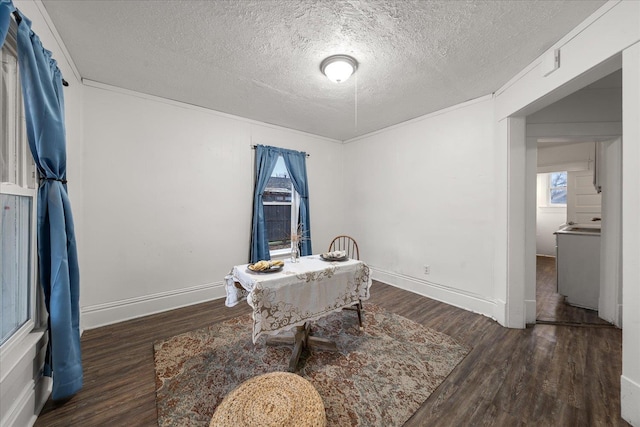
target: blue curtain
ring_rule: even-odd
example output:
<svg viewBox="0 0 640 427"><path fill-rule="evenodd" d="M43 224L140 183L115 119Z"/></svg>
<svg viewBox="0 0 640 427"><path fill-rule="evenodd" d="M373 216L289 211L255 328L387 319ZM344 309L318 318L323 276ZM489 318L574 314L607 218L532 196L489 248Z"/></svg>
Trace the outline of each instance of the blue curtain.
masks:
<svg viewBox="0 0 640 427"><path fill-rule="evenodd" d="M260 260L270 260L269 245L264 215L263 194L269 179L274 169L280 153L277 148L260 145L256 146L256 179L254 191L252 230L250 257L250 262L254 263Z"/></svg>
<svg viewBox="0 0 640 427"><path fill-rule="evenodd" d="M282 150L281 155L290 174L294 189L300 196L300 204L299 221L301 225L303 238L300 243L300 252L302 256L312 255L310 227L309 202L308 200L309 194L307 181L306 160L306 153L289 150Z"/></svg>
<svg viewBox="0 0 640 427"><path fill-rule="evenodd" d="M38 193L38 238L39 274L49 318L49 341L44 375L53 376L52 398L57 401L71 396L81 389L83 381L79 327L79 273L76 243L71 208L66 185L66 152L64 106L61 74L49 51L44 49L39 38L31 29L31 21L19 12L17 41L18 59L25 110L27 134L30 148L40 176L40 185Z"/></svg>
<svg viewBox="0 0 640 427"><path fill-rule="evenodd" d="M15 9L15 8L11 0L0 0L0 48L3 45L9 28L10 22L10 15Z"/></svg>
<svg viewBox="0 0 640 427"><path fill-rule="evenodd" d="M279 156L282 156L286 166L289 171L294 188L301 196L299 220L301 224L304 238L301 243L301 255L306 256L312 253L311 244L307 179L306 164L306 153L274 147L258 145L256 149L256 182L254 192L254 198L250 262L254 263L260 260L266 260L270 259L268 239L264 215L264 207L262 197L268 181L273 171Z"/></svg>

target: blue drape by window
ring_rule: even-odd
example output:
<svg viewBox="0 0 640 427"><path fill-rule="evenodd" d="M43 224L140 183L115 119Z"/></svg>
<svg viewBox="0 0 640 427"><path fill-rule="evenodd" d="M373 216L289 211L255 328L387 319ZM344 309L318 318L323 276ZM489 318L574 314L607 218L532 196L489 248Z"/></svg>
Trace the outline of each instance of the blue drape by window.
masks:
<svg viewBox="0 0 640 427"><path fill-rule="evenodd" d="M19 68L25 109L27 135L30 148L40 176L40 185L38 193L38 235L39 275L45 298L45 303L49 316L49 344L44 374L53 376L52 399L57 400L72 396L81 389L83 381L79 327L79 273L76 243L71 208L66 185L66 153L64 107L61 73L48 50L44 49L39 38L31 29L31 21L18 11L19 18L17 39Z"/></svg>
<svg viewBox="0 0 640 427"><path fill-rule="evenodd" d="M303 238L301 245L301 256L312 254L310 235L310 224L306 162L306 153L276 147L257 145L256 150L256 182L254 192L254 198L250 263L270 259L269 245L264 215L264 207L262 197L268 181L274 169L279 156L282 156L286 166L289 171L294 188L300 196L300 212L299 221L302 226Z"/></svg>
<svg viewBox="0 0 640 427"><path fill-rule="evenodd" d="M264 215L263 194L269 179L274 169L280 153L277 148L260 145L256 146L256 171L253 208L252 232L250 256L250 262L254 263L260 260L270 260L269 245Z"/></svg>
<svg viewBox="0 0 640 427"><path fill-rule="evenodd" d="M10 15L15 9L11 0L0 0L0 47L3 45L9 28L10 22Z"/></svg>
<svg viewBox="0 0 640 427"><path fill-rule="evenodd" d="M302 227L302 234L303 238L300 243L300 252L302 256L312 255L310 227L309 202L308 200L309 194L307 181L306 160L306 153L289 150L282 150L281 155L290 174L294 189L300 196L300 206L299 221Z"/></svg>

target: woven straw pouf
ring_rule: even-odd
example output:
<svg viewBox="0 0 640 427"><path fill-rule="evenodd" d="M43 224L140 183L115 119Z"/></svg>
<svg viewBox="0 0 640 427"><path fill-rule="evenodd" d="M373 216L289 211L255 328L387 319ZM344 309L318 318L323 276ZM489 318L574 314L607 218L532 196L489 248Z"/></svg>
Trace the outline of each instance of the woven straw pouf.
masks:
<svg viewBox="0 0 640 427"><path fill-rule="evenodd" d="M250 426L271 427L322 427L326 426L326 420L324 406L322 399L311 383L298 375L287 372L274 372L255 377L244 382L226 396L216 410L210 423L210 427L227 427Z"/></svg>

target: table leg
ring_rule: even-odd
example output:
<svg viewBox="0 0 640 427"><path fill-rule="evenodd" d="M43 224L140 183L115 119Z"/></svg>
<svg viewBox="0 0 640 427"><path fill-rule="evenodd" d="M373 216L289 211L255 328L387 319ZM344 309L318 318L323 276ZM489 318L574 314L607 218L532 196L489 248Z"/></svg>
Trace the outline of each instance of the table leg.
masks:
<svg viewBox="0 0 640 427"><path fill-rule="evenodd" d="M305 324L304 326L300 326L296 327L296 331L294 337L294 344L289 364L289 372L295 372L301 354L303 349L306 345L306 340L308 335L308 331Z"/></svg>
<svg viewBox="0 0 640 427"><path fill-rule="evenodd" d="M310 322L306 322L304 325L296 327L293 335L279 335L267 337L266 345L293 344L292 356L291 356L289 364L289 372L296 372L296 368L300 358L303 348L309 348L328 351L337 351L337 347L335 342L324 338L312 336L310 334Z"/></svg>

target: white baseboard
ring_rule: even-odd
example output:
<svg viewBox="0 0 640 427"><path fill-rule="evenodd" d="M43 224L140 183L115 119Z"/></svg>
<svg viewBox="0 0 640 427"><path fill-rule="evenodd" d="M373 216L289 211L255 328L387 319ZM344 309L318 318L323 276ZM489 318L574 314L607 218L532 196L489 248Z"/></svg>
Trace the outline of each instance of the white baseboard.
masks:
<svg viewBox="0 0 640 427"><path fill-rule="evenodd" d="M621 417L633 426L640 426L640 385L623 375L621 377Z"/></svg>
<svg viewBox="0 0 640 427"><path fill-rule="evenodd" d="M507 307L505 301L498 298L495 302L494 317L499 324L504 327L507 327L506 323L507 315Z"/></svg>
<svg viewBox="0 0 640 427"><path fill-rule="evenodd" d="M373 279L398 288L402 289L470 311L489 317L495 320L496 301L477 295L431 282L400 274L383 270L370 266Z"/></svg>
<svg viewBox="0 0 640 427"><path fill-rule="evenodd" d="M81 325L83 330L87 330L174 309L225 297L226 295L223 281L213 283L132 298L101 304L81 307Z"/></svg>

